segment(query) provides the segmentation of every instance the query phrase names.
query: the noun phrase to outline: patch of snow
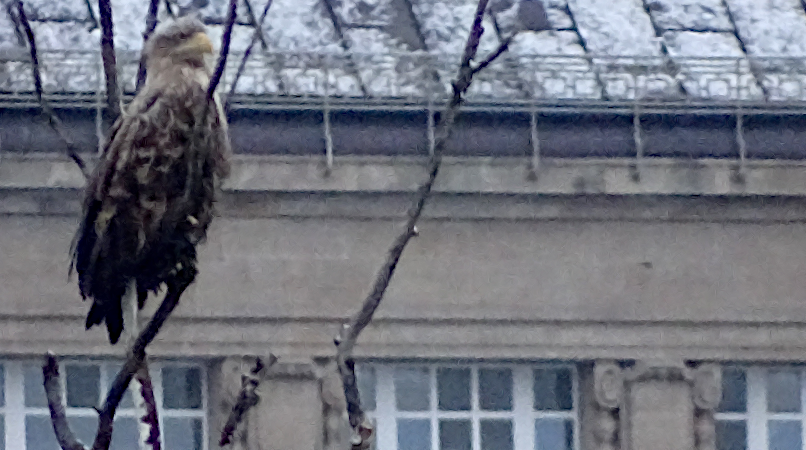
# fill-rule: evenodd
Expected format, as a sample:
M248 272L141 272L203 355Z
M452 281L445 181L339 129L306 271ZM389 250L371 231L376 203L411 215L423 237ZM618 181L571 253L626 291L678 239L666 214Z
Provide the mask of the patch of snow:
M716 31L734 32L734 30L727 11L722 0L648 0L647 5L655 24L662 29L671 30Z
M339 54L343 53L331 21L327 16L319 0L274 0L264 24L264 28L268 43L274 51L283 52L315 52Z
M390 23L392 15L391 0L341 0L335 2L334 11L339 18L342 24L349 27L351 25L376 26L384 26Z
M66 22L32 22L31 27L36 37L37 48L46 51L58 51L77 50L98 52L100 48L100 30L96 28L93 32L88 32L86 27L76 23Z
M174 13L181 16L190 12L198 12L205 23L223 24L226 20L229 0L171 0L171 4L175 5ZM236 23L243 25L251 25L249 18L248 12L243 2L239 2L236 12ZM267 0L250 0L250 5L256 21L258 20Z
M752 56L761 57L806 57L806 13L800 0L782 0L770 1L748 0L726 0L735 20L738 33L744 43L747 50Z
M0 50L14 50L23 49L15 32L13 23L4 8L0 8ZM0 6L3 6L1 2Z
M749 63L738 41L733 33L702 33L685 31L683 32L668 32L663 35L669 55L679 68L683 86L688 96L695 99L722 100L760 100L764 96L756 78L750 70Z
M412 0L412 5L415 16L419 23L425 38L427 48L430 53L444 55L461 55L468 35L473 22L477 4L476 0ZM479 55L485 55L495 50L499 42L495 32L495 28L489 16L485 16L483 23L484 30L478 51Z
M512 71L516 76L513 84L526 91L527 96L531 98L596 99L601 98L602 91L591 65L585 57L585 52L579 41L577 34L572 31L544 31L542 32L524 32L518 35L511 45L507 60L512 60Z
M52 0L27 0L25 3L25 9L29 20L34 21L56 20L59 21L89 21L89 12L85 0L59 0L57 3Z
M142 35L145 29L145 20L147 15L148 1L111 0L111 3L114 26L114 38L116 49L121 50L134 51L138 52L142 49L143 39Z
M567 11L567 0L542 0L542 2L552 28L556 30L573 28L573 21ZM513 1L505 7L499 7L499 9L494 11L495 16L503 36L507 36L517 29L521 27L518 16L518 2Z
M349 29L344 32L345 38L350 44L352 59L367 90L369 95L381 97L424 97L427 93L429 80L432 80L428 54L424 52L405 52L402 45L397 42L386 33L377 29Z
M641 0L568 0L569 7L576 21L580 33L585 41L588 52L592 55L631 56L661 56L661 49L649 16L646 13Z

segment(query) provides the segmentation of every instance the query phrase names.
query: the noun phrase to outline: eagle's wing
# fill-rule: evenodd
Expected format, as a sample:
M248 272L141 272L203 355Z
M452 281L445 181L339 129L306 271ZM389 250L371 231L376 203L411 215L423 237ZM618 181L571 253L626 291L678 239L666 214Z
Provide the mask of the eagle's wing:
M75 240L73 257L82 296L93 298L94 302L87 318L87 328L106 320L111 342L116 342L122 330L121 299L131 278L137 279L141 300L146 290L156 290L166 279L185 253L191 252L191 263L195 263L195 244L204 237L210 222L217 180L226 175L229 149L225 120L218 105L206 104L206 88L191 79L142 91L113 126L105 148L86 193L83 219ZM207 116L198 121L206 108Z

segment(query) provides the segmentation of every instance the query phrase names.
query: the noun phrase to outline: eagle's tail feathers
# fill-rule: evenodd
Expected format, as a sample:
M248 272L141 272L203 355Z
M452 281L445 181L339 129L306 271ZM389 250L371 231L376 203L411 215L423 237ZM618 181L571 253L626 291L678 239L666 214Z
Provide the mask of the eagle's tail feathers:
M107 305L103 305L99 302L95 302L88 313L86 321L86 329L89 329L96 325L100 325L102 322L106 322L110 343L114 345L118 342L123 330L123 323L122 310L119 303L113 302Z

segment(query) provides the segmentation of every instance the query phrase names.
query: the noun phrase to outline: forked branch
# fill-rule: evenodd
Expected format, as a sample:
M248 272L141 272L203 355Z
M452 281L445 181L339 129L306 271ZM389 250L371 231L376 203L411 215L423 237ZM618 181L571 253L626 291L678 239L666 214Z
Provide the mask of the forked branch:
M89 170L84 161L79 154L76 146L72 139L66 131L63 124L51 107L48 101L44 98L41 74L35 36L28 20L22 0L16 0L9 8L9 12L14 14L13 20L20 25L23 29L22 31L27 40L31 59L32 69L32 73L36 97L42 109L42 113L46 115L51 127L65 144L67 154L77 165L86 179L90 176Z
M452 84L452 95L442 115L432 157L428 167L428 179L418 188L414 201L407 214L407 222L403 231L394 241L383 264L377 274L371 291L365 299L361 308L349 323L343 325L339 335L335 340L337 351L336 359L344 390L350 424L353 430L350 443L354 449L368 448L373 430L362 409L356 380L352 351L361 332L368 326L381 302L408 241L417 234L416 226L431 192L440 168L442 154L452 131L464 95L470 86L474 75L486 67L507 50L511 38L506 40L482 63L474 68L471 63L475 58L483 32L482 22L489 0L479 0L472 27L464 49L456 79Z

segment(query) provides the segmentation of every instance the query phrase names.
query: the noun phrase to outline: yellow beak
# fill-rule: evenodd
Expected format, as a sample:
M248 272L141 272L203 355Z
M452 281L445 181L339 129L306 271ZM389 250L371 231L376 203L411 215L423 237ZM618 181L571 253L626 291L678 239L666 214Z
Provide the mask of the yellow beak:
M207 34L202 32L198 32L193 35L183 46L184 48L201 53L213 53L213 46Z

